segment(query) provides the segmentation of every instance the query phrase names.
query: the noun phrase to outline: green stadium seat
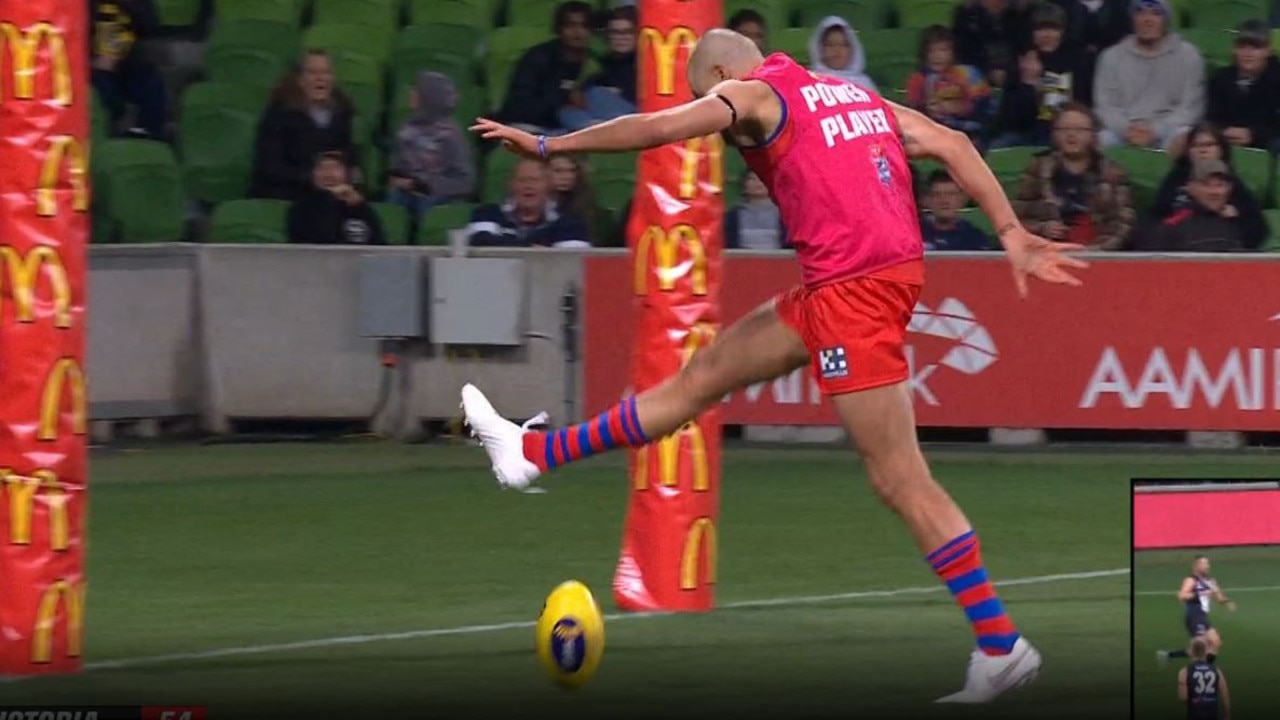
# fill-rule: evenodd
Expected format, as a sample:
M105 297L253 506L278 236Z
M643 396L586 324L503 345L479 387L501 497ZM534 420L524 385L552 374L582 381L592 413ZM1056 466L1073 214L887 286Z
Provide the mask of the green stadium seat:
M767 33L771 36L774 31L790 27L790 9L786 0L724 0L722 5L726 24L737 12L746 9L754 10L764 17L767 25Z
M469 224L471 215L477 205L472 203L450 203L434 206L421 216L416 241L417 245L438 246L448 245L449 240L449 231L464 228Z
M900 101L905 97L907 82L919 66L914 58L890 57L868 65L867 72L875 82L880 93L892 101Z
M319 24L313 25L305 30L302 37L302 46L307 49L323 49L335 57L346 54L357 54L374 57L380 63L386 63L390 58L394 32L393 28L369 24L351 23Z
M800 0L794 4L797 15L797 25L810 31L818 25L823 18L833 15L845 19L860 33L866 31L880 29L887 26L887 8L884 0Z
M1242 148L1238 147L1231 150L1231 164L1236 174L1253 193L1259 198L1265 198L1273 171L1272 156L1267 150L1252 148Z
M361 154L364 192L366 199L371 201L380 200L384 196L387 183L387 162L384 152L381 147L373 144L367 144L360 149Z
M200 18L200 0L157 0L156 8L162 27L181 28L194 26Z
M203 82L190 86L181 97L177 144L187 191L192 198L209 203L218 203L243 197L247 191L253 162L253 146L261 109L260 100L254 90L238 84Z
M625 207L635 194L636 184L634 177L607 177L605 178L593 178L592 187L598 203L603 206L611 208L620 208Z
M486 0L410 0L408 6L409 24L416 25L435 23L446 23L467 25L486 31L494 26L494 7Z
M786 28L770 33L770 44L772 50L788 54L798 62L807 67L811 65L811 60L809 56L809 42L813 32L812 28Z
M220 204L214 210L211 216L207 242L217 244L276 244L287 243L287 219L290 203L286 201L262 199L241 199Z
M918 53L920 34L919 29L903 28L893 28L860 32L859 39L862 44L869 62L884 63L907 60L915 63Z
M299 24L302 9L300 0L217 0L215 7L215 18L217 22L237 20L264 20L295 25Z
M267 20L233 20L215 23L209 39L205 59L206 78L217 82L242 83L264 88L273 86L297 59L299 54L299 31L293 25Z
M1196 47L1200 52L1206 64L1208 70L1233 64L1233 48L1235 33L1229 30L1217 28L1190 28L1179 31L1182 38Z
M388 244L403 245L409 243L410 223L410 216L408 210L403 206L392 203L374 203L373 207L381 225Z
M411 84L421 70L427 69L440 72L452 78L460 90L475 83L477 62L484 42L484 31L470 26L437 23L411 26L402 30L396 38L392 52L391 63L397 84Z
M1136 209L1142 211L1150 207L1162 182L1172 167L1173 161L1169 154L1160 150L1122 146L1117 146L1104 150L1105 155L1125 169L1129 176L1131 189Z
M118 233L121 242L135 243L179 241L183 239L185 220L185 197L183 193L181 172L171 148L166 144L157 141L134 139L110 139L100 143L94 148L92 170L95 187L96 212L102 212L113 234Z
M1269 3L1264 0L1199 0L1187 4L1190 27L1207 29L1234 30L1245 20L1252 19L1268 20L1270 16Z
M382 63L375 57L350 50L340 49L333 53L334 76L338 86L351 98L356 108L356 114L364 118L374 130L380 128L384 104L384 73Z
M487 54L485 60L485 84L488 89L489 106L493 109L499 108L507 92L512 73L521 56L531 47L551 39L552 35L550 28L512 27L503 27L495 30L489 35Z
M634 182L638 172L639 152L627 152L625 153L601 153L593 155L589 158L588 165L590 169L590 174L593 180L624 178Z
M1280 251L1280 209L1269 209L1264 212L1270 231L1269 237L1261 249L1270 252L1275 252Z
M400 0L314 0L312 25L340 25L361 24L381 28L388 33L400 25Z
M959 4L954 0L897 0L897 15L899 27L919 29L935 25L952 26L956 9Z
M480 196L483 202L500 203L507 197L510 175L518 160L517 156L501 148L495 148L485 157L482 182L480 188Z
M553 27L554 14L557 6L565 0L517 0L507 5L506 15L507 25L548 29Z
M1016 196L1021 177L1035 155L1043 151L1042 147L1013 147L989 151L986 160L993 173L999 180L1007 195L1011 197Z

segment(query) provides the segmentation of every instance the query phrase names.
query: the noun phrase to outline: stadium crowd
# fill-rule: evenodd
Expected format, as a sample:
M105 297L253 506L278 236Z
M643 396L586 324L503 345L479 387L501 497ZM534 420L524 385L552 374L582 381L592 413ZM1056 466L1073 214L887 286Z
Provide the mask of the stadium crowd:
M550 134L583 128L636 110L637 9L627 2L514 0L90 0L93 22L95 242L141 242L186 239L219 242L444 243L449 230L461 229L475 246L622 246L635 174L634 156L564 157L546 163L517 159L474 140L465 127L478 114ZM985 154L1025 223L1041 235L1116 251L1251 251L1280 247L1274 157L1280 146L1280 68L1272 48L1271 0L726 0L727 26L749 36L766 52L783 50L812 68L874 89L968 135ZM990 226L939 165L915 163L926 246L933 251L994 249ZM730 250L786 248L786 232L763 186L731 151L725 153L725 243Z

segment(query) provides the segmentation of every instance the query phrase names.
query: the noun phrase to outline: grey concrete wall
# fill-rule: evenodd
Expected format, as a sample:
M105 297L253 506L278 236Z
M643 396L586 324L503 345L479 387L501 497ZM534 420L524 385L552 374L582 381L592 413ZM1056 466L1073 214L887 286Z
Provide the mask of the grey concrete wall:
M88 370L94 419L201 415L207 428L223 432L235 418L365 418L374 410L383 373L378 340L359 337L357 298L360 256L373 252L412 257L439 257L449 252L441 248L157 245L145 247L101 246L91 249ZM462 352L427 342L410 344L393 383L392 405L410 424L420 418L451 418L458 414L458 390L464 382L476 382L498 397L503 414L525 418L545 409L558 422L570 421L565 406L566 383L560 300L571 283L582 289L581 255L572 251L477 251L473 255L523 258L527 263L527 338L523 346ZM573 386L575 407L580 401L580 368L567 381Z

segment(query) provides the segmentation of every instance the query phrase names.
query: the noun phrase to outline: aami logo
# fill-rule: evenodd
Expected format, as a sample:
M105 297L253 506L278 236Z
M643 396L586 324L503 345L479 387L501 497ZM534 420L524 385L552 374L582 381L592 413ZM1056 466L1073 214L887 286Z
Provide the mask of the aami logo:
M946 340L945 349L938 361L922 365L916 361L917 347L909 344L906 349L910 370L909 387L913 395L928 405L939 405L939 400L926 383L940 365L967 375L975 375L984 371L998 359L998 353L991 335L978 321L970 309L958 299L946 298L934 310L922 302L917 303L908 327L909 332Z

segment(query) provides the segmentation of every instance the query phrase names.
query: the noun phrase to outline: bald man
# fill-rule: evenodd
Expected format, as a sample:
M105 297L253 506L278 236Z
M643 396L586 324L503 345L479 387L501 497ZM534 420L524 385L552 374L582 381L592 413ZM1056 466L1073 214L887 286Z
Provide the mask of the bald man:
M689 59L687 70L694 101L662 112L630 115L560 137L536 136L483 119L471 129L525 156L638 150L719 132L741 152L749 168L766 184L783 217L802 269L803 283L728 328L670 379L577 426L549 432L530 431L501 417L482 393L470 383L461 390L465 420L487 452L502 487L522 488L550 469L609 449L639 446L672 433L735 390L778 377L810 364L825 396L829 397L865 464L872 488L909 528L921 552L962 607L976 639L963 689L939 702L986 702L1035 677L1041 658L1009 618L982 564L977 536L960 508L933 478L917 442L904 348L905 333L924 280L923 247L907 158L938 158L996 225L1019 292L1025 296L1028 276L1059 284L1080 284L1065 268L1085 264L1062 253L1080 246L1054 243L1030 234L1020 225L999 184L967 137L841 79L814 74L781 53L764 58L750 39L726 29L706 32Z

